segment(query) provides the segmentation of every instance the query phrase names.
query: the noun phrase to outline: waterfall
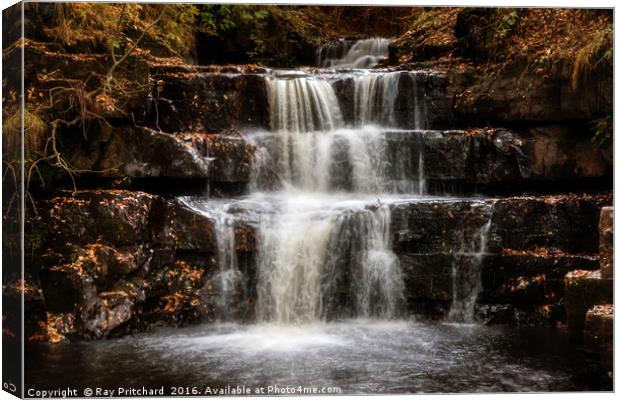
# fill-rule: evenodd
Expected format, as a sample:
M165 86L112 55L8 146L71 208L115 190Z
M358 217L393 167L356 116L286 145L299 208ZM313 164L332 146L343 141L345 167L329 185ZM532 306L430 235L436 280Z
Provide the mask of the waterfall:
M316 192L345 191L364 193L424 193L423 156L423 146L417 145L417 153L411 152L411 142L391 156L385 129L377 126L396 125L394 110L401 76L415 76L405 72L356 75L353 83L355 128L344 128L339 104L330 82L320 77L310 78L303 76L270 76L266 78L271 124L271 134L263 133L254 137L257 148L252 168L250 188L254 190L293 188ZM418 170L417 176L413 176L412 170ZM415 87L417 79L411 78Z
M354 41L342 39L338 40L329 42L322 45L317 49L316 56L316 64L318 67L325 68L330 67L333 61L334 60L338 60L344 57L354 43Z
M390 193L409 193L424 194L423 131L413 131L401 133L370 125L357 128L345 128L324 132L311 132L301 133L285 131L269 134L264 134L253 137L257 150L254 157L250 180L250 189L254 191L291 188L324 193L338 191L385 194Z
M378 123L384 126L396 126L395 109L396 99L399 93L398 87L401 76L404 72L392 72L388 73L369 73L354 77L354 123L358 126L366 125L372 123Z
M357 316L391 318L399 315L399 310L404 300L404 286L399 261L391 249L390 227L391 215L389 207L385 205L378 205L375 211L369 212L361 221L364 225L362 231L363 251L361 257L361 273L357 274L359 281L357 292Z
M460 249L456 252L452 264L452 303L447 317L448 321L463 323L475 323L475 304L479 294L482 290L481 271L482 262L487 250L488 235L490 230L493 212L493 203L484 211L488 213L487 220L479 230L474 240L467 244L463 242Z
M210 200L206 201L202 199L193 199L189 197L179 198L181 203L198 213L203 215L211 220L215 231L218 269L209 280L216 294L214 300L215 312L218 319L227 320L233 314L231 310L235 308L235 299L239 290L243 290L243 277L239 269L237 257L235 238L235 219L233 214L229 213L230 205Z
M214 219L214 225L216 236L219 271L212 280L215 284L218 290L218 294L216 300L216 314L221 318L227 315L233 304L233 297L238 286L241 280L241 275L238 269L237 258L235 244L235 233L233 220L225 213L217 213Z
M305 77L285 78L277 78L271 77L266 80L270 110L270 121L271 129L275 131L306 132L331 130L343 125L338 100L330 83L324 80Z
M388 206L379 204L369 208L356 207L344 209L330 208L320 199L305 199L304 201L288 200L285 208L271 219L263 222L260 230L258 268L259 273L258 294L258 316L260 320L289 324L300 323L346 316L360 316L390 318L397 316L402 305L403 293L402 277L398 260L391 250L390 233L390 211Z
M344 41L328 44L320 47L317 53L317 66L325 68L373 68L383 59L387 58L389 54L389 49L390 39L382 38L370 38L357 41L353 45L349 47L348 43ZM346 48L346 54L342 55Z
M269 111L270 130L249 134L256 147L250 173L249 196L256 233L257 317L260 321L294 324L359 316L374 318L394 318L402 315L404 300L404 284L399 260L392 250L390 196L398 192L416 196L425 194L424 153L424 91L419 90L417 73L405 71L375 72L355 70L338 87L339 99L331 82L336 82L330 73L309 74L301 71L271 71L265 78ZM225 211L210 212L216 228L220 271L215 277L221 294L217 309L230 307L231 297L238 280L232 214ZM317 56L321 65L368 67L387 55L388 39L367 39L351 44L345 42L319 49ZM455 295L452 315L457 319L473 310L474 296ZM346 108L351 123L345 123L341 106ZM398 130L399 125L410 126L412 119L415 130ZM479 254L484 253L484 241L481 237ZM455 286L455 293L463 293Z

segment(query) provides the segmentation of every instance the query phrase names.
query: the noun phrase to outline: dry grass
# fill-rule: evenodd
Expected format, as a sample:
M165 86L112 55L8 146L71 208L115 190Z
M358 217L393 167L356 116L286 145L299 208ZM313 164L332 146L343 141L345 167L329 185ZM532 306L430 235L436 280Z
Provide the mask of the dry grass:
M192 5L171 4L167 5L156 5L129 3L125 4L82 3L55 3L54 8L55 22L42 30L49 36L64 45L73 46L81 42L89 42L101 45L113 51L119 51L135 42L142 32L148 31L143 42L166 49L168 53L180 56L186 56L194 44L195 23L198 12L197 8ZM159 19L154 29L150 29L150 24L164 11L163 17Z
M601 63L612 60L613 28L611 11L601 10L542 8L525 9L503 8L494 10L483 26L476 26L481 32L480 47L486 47L486 56L473 61L492 64L501 68L517 62L523 63L531 71L543 74L548 73L556 64L567 62L573 65L573 83L578 84L580 78ZM464 39L456 37L455 31L458 15L468 9L460 8L426 8L414 11L411 27L397 42L404 50L402 62L420 61L420 59L451 56L458 53ZM430 47L444 48L439 54L426 54L423 50Z

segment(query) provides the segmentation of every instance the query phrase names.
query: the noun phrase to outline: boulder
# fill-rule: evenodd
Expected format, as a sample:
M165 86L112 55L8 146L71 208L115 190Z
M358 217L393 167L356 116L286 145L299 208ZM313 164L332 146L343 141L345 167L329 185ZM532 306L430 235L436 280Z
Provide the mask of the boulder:
M208 299L214 297L213 288L207 281L207 271L201 266L197 266L182 260L178 260L168 267L154 273L148 278L157 289L157 296L153 296L144 309L141 323L148 327L153 324L178 325L194 322L204 319L213 320L214 316L214 310Z
M173 200L166 204L163 213L164 222L161 231L157 232L156 241L164 246L173 248L179 251L209 254L216 254L217 250L217 239L212 220L202 214L196 212L177 201Z
M571 340L578 343L582 343L584 338L584 330L587 311L593 306L599 304L610 304L613 300L613 279L602 279L600 271L575 270L568 273L565 277L565 303L568 328Z
M151 216L151 210L157 197L146 193L121 190L83 190L74 192L64 192L50 201L47 222L57 249L68 243L94 243L100 240L111 244L123 246L152 241Z
M614 306L613 304L594 305L587 311L584 329L584 345L586 349L600 356L602 366L607 371L613 371L613 356Z

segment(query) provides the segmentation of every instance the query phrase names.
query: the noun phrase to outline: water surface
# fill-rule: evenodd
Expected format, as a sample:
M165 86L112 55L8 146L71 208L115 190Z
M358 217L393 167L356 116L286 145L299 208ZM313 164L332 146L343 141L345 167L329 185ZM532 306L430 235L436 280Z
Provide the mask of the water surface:
M386 393L527 392L596 390L611 390L595 378L595 370L591 361L567 342L565 335L550 329L475 325L358 319L332 323L315 323L297 326L270 324L245 325L231 324L215 324L176 329L166 329L119 339L48 346L40 345L27 347L27 387L42 389L66 385L67 381L75 388L92 387L115 388L120 386L153 387L190 386L215 388L242 385L253 388L277 385L281 387L336 387L344 393L376 394Z

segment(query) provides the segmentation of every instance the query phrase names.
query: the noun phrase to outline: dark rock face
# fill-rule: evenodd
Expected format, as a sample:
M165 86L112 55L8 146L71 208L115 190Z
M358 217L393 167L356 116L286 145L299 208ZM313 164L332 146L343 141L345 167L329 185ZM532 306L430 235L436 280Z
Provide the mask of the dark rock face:
M56 197L51 201L48 222L53 236L58 242L59 247L71 243L94 243L99 240L121 246L152 241L151 214L156 197L145 193L137 192L97 190L95 191L81 191L69 196L69 192L65 197Z
M600 149L592 146L590 140L571 129L551 126L531 129L523 133L500 128L471 129L467 130L386 132L391 159L397 160L405 150L417 160L419 153L423 158L424 177L431 191L441 191L450 186L459 187L473 186L492 189L514 189L514 185L521 187L536 187L545 182L566 182L565 186L575 182L596 179L606 179L611 176L612 166L611 149ZM419 168L416 164L410 168Z
M394 249L400 260L410 310L435 318L446 313L458 287L454 286L453 273L459 274L458 281L462 283L480 276L482 290L477 300L479 317L486 321L507 323L517 321L535 323L564 320L563 302L565 297L564 276L575 268L596 270L598 260L596 235L599 210L612 199L606 195L515 197L480 201L463 200L419 202L394 206L392 214L392 228L394 240ZM486 247L481 249L485 225L490 221L486 235Z
M242 74L225 70L216 72L200 71L188 72L167 72L161 71L151 76L153 86L152 103L149 116L152 126L168 132L178 132L187 131L198 132L203 131L216 133L245 126L264 128L268 126L268 105L264 78L257 74Z
M250 176L250 170L254 148L251 144L247 142L239 132L231 132L227 134L182 133L174 135L198 151L201 155L210 159L209 168L210 182L235 183L248 183Z
M567 65L565 69L558 66L558 71L550 77L543 77L532 74L523 74L517 69L504 71L497 76L491 76L475 71L460 71L450 74L448 92L454 95L454 113L457 120L467 124L504 124L512 122L521 123L527 122L534 123L593 119L611 113L612 105L612 76L603 72L593 74L588 81L583 83L582 87L575 89L571 86L570 70Z
M167 201L157 196L139 192L98 190L77 192L72 196L51 199L48 225L53 233L49 249L43 258L45 267L41 275L46 310L54 315L54 323L44 321L48 333L59 320L71 316L72 328L63 330L68 337L98 338L144 327L162 319L166 323L181 323L213 317L211 309L205 308L200 296L207 296L207 277L213 274L214 256L217 245L212 223L208 218L193 212L175 201ZM192 255L197 262L191 265L178 259L181 254ZM54 330L58 335L63 336L60 331Z
M67 131L61 137L62 145L61 150L69 162L80 170L92 171L99 176L110 178L176 178L180 179L209 178L209 161L195 149L179 138L169 134L140 127L132 127L114 128L103 126L99 129L89 131L87 139L77 132Z
M213 183L234 183L245 185L249 180L251 159L254 149L237 131L224 134L194 133L187 132L175 134L169 134L142 127L128 127L114 128L104 125L90 130L86 139L81 132L71 130L63 131L60 137L61 144L60 149L65 159L75 168L83 172L85 176L116 179L133 178L154 181L160 179L183 181L203 181Z
M595 305L600 304L610 304L613 300L613 280L601 278L600 270L595 271L575 270L570 272L565 276L566 306L566 310L568 329L571 339L577 343L583 343L584 337L584 329L586 321L586 315L588 310Z
M599 226L599 251L601 275L603 279L613 279L613 207L605 207L601 209L601 214Z
M608 371L613 371L613 334L614 304L605 304L603 305L597 305L587 310L584 334L584 344L587 349L594 353L599 354L602 366Z

